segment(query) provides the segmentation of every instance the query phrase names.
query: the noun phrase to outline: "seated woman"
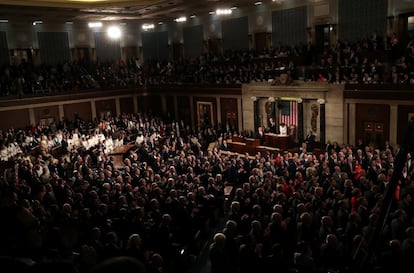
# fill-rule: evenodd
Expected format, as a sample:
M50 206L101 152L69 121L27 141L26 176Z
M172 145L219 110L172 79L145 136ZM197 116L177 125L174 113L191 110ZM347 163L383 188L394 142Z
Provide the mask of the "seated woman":
M279 127L279 132L281 136L287 136L288 134L288 128L286 124L285 123L281 123Z

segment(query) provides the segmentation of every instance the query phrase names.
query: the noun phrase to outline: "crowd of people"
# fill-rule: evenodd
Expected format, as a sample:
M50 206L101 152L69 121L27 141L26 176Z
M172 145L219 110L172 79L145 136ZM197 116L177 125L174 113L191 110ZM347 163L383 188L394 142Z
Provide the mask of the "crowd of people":
M223 213L223 182L217 164L221 158L216 152L207 151L207 145L215 134L213 128L207 128L203 131L193 132L182 122L165 119L149 114L124 114L119 117L107 117L100 121L87 121L77 118L73 121L66 120L47 126L32 126L24 129L1 131L1 144L10 143L16 148L0 161L2 169L0 197L0 214L4 222L0 229L0 258L3 262L7 258L44 267L52 266L51 261L66 261L76 272L89 272L95 264L113 257L126 256L139 260L149 272L187 272L192 257L196 257L201 248L201 244L209 239L209 233ZM122 166L117 166L110 152L120 146L131 143L134 148L125 153Z
M109 272L108 262L124 256L123 265L148 273L194 272L196 261L207 248L210 273L293 272L301 273L358 272L362 264L368 264L372 272L409 272L410 262L414 255L414 205L413 150L408 153L399 181L391 181L400 147L386 143L381 147L374 147L366 143L343 145L330 141L316 153L306 141L301 147L273 153L239 154L232 152L229 145L233 134L251 136L252 132L225 131L207 124L195 129L184 122L158 116L153 113L125 114L89 121L76 117L72 120L63 120L46 126L38 124L25 128L0 131L0 217L4 220L0 227L0 260L20 272L39 272L65 270L69 273ZM3 69L0 76L1 95L44 93L124 86L171 83L225 84L269 81L284 71L296 79L337 83L393 83L412 82L413 45L395 47L396 37L381 45L379 38L373 33L372 38L353 44L343 42L317 53L311 45L299 48L282 47L259 53L251 51L204 54L195 60L182 60L166 63L141 63L137 60L107 64L67 64L52 69L46 66L34 70L28 62ZM384 223L377 222L384 207L384 196L391 182L399 185ZM126 154L120 167L115 163L111 151L126 144L134 145ZM368 53L373 50L388 53L392 64L388 72L386 65ZM379 225L383 225L372 257L366 262L372 241L372 233ZM303 69L293 62L291 57L303 57Z
M203 245L208 244L209 264L212 273L222 272L249 273L259 270L265 272L355 272L367 253L372 231L376 227L386 191L390 181L399 147L393 147L386 143L382 147L339 145L331 142L318 154L307 150L305 144L301 150L240 155L231 151L227 143L235 132L223 132L209 126L193 132L186 124L148 114L124 114L119 117L107 117L101 121L85 121L78 118L73 121L63 121L51 126L28 127L24 130L2 132L2 142L12 139L19 148L18 152L0 163L5 166L1 181L0 216L5 220L1 226L0 239L0 259L25 264L28 273L37 268L52 268L67 263L72 272L89 272L102 263L116 257L128 257L140 262L146 272L192 272L195 261L203 250ZM375 272L404 272L414 255L413 160L409 152L396 195L370 264ZM133 143L137 147L127 152L121 167L116 167L105 143L111 138L123 143ZM61 143L51 147L41 144L45 137ZM53 147L61 147L58 153L53 153ZM89 143L80 140L96 139ZM74 145L66 145L69 139Z
M222 53L214 52L204 53L195 58L182 58L171 60L147 60L143 62L136 58L111 62L68 62L55 66L42 65L34 68L30 62L24 60L19 64L7 65L0 70L0 92L2 96L13 94L17 95L65 92L102 88L115 88L137 86L167 84L238 84L256 82L265 82L274 80L282 73L288 73L293 80L314 81L322 81L331 83L378 84L386 83L399 84L413 84L414 80L413 60L414 54L414 43L411 39L407 44L402 44L394 33L391 37L381 37L373 32L369 37L355 42L338 41L330 47L317 48L313 44L293 46L276 46L272 48L261 50L230 50Z

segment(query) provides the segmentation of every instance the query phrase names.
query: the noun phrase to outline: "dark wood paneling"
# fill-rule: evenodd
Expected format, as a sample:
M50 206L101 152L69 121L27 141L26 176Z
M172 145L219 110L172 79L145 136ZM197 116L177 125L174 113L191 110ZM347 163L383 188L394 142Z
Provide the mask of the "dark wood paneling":
M5 111L0 113L1 118L0 119L0 128L4 129L5 130L9 128L24 128L29 125L30 125L30 122L29 113L27 109L24 109L20 110L13 110Z
M47 124L50 124L50 121L54 120L52 121L58 122L60 119L59 115L59 111L58 106L55 105L53 106L34 108L34 112L35 118L36 123L39 123L40 120L48 120Z
M148 93L153 94L163 94L168 93L183 94L191 96L198 95L209 95L207 96L216 95L242 95L242 84L213 84L209 85L208 83L204 85L173 85L151 86L148 89Z
M107 100L103 100L97 101L95 102L96 112L97 117L101 118L103 114L104 115L107 116L110 114L111 116L115 116L116 114L116 106L115 99L111 99Z
M370 99L383 100L388 102L390 100L414 100L414 86L409 84L402 84L398 85L394 84L385 84L381 85L371 84L364 85L346 85L344 92L344 99Z
M166 96L166 109L168 117L174 119L174 120L176 119L175 117L174 100L174 96Z
M189 97L183 96L178 96L177 99L178 115L178 119L186 122L186 124L190 124L191 119L190 102Z
M230 129L238 129L238 114L237 103L237 99L233 98L222 98L220 99L221 109L221 119L223 128L226 128L228 124Z
M66 119L70 120L74 120L77 114L81 119L86 120L92 120L92 115L91 106L90 102L84 102L82 103L77 103L65 105L63 106L64 110L64 115Z
M161 96L156 95L148 97L149 101L148 105L149 107L147 111L149 110L153 112L154 114L158 116L162 116L163 115L161 101Z
M256 51L261 52L270 48L270 39L271 34L266 32L259 32L261 33L256 33L254 34L255 42L255 47Z
M144 112L148 111L149 107L148 106L149 100L149 96L140 96L138 97L137 98L138 112Z
M356 136L355 143L358 143L358 139L362 139L366 145L370 144L374 144L376 146L380 146L384 144L384 141L389 139L390 110L390 106L385 104L356 104L356 118L357 116L355 127L356 125ZM368 142L367 138L371 139L370 143L365 143Z
M162 115L161 97L160 95L157 95L153 94L155 95L150 95L140 96L137 98L138 102L138 112L145 113L151 112L155 114L156 115Z
M133 99L132 101L131 98L120 98L120 107L121 113L133 113L134 111Z
M127 46L122 48L122 52L123 52L126 59L127 60L134 59L138 57L139 55L139 50L137 46Z
M403 105L399 105L398 108L398 112L397 129L398 127L397 136L397 143L402 144L404 140L407 128L408 128L408 120L412 117L414 116L414 106Z
M173 55L173 59L176 60L182 59L184 54L183 53L183 44L181 43L173 43L172 47Z

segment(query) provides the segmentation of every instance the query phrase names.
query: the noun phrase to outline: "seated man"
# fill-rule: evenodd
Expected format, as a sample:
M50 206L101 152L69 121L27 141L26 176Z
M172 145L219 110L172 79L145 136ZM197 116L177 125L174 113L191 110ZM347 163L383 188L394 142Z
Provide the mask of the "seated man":
M285 123L281 123L279 127L279 132L281 136L287 136L288 134L288 128L286 124Z

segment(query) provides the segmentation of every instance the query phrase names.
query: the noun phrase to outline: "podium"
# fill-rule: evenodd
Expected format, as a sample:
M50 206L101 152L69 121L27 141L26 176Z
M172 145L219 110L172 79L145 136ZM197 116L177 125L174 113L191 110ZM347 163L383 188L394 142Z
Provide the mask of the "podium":
M278 148L281 150L286 150L289 148L291 136L287 135L286 136L282 136L277 134L271 133L266 133L264 137L264 142L265 146L273 147L274 148Z
M259 139L249 138L245 138L245 142L246 146L245 152L249 153L249 155L254 155L256 152L256 147L260 145L260 141Z

